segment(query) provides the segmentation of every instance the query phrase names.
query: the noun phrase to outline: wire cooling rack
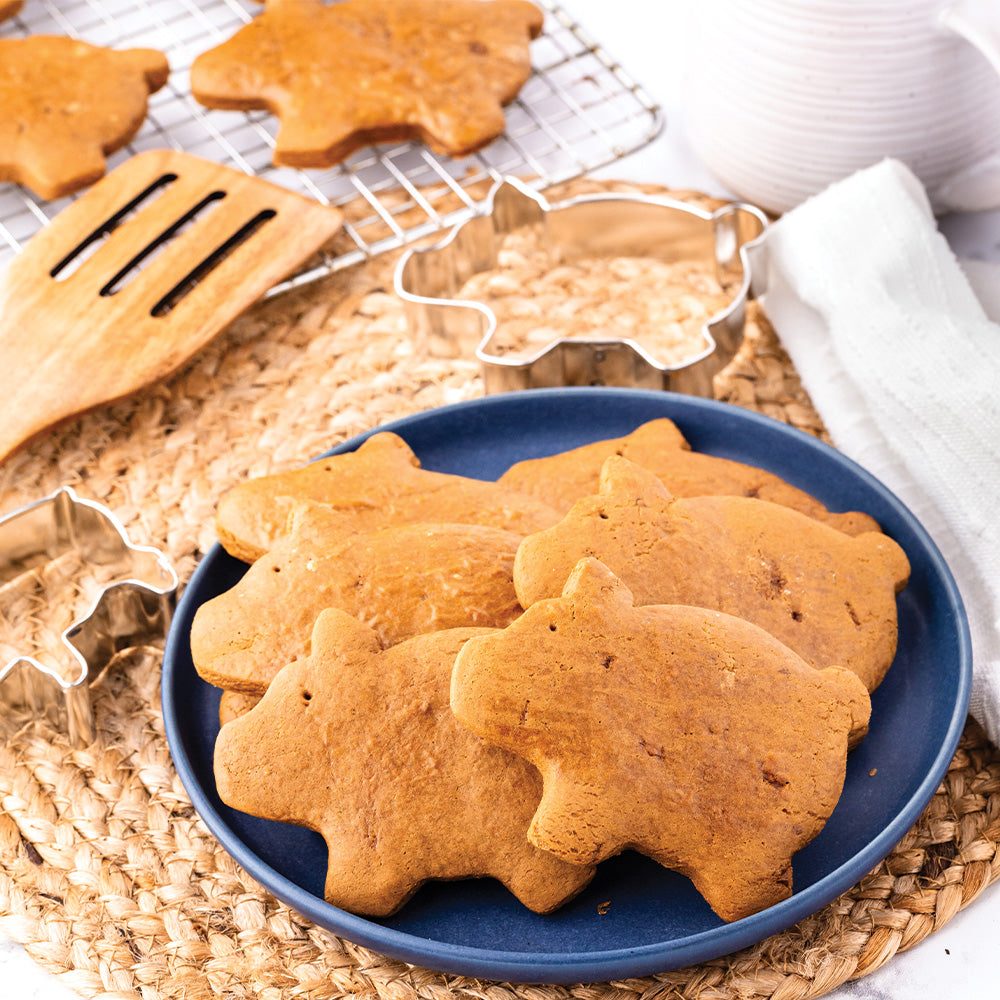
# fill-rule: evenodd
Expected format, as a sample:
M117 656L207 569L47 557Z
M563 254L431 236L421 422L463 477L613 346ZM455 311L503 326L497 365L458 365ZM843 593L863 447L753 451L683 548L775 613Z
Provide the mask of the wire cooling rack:
M459 159L436 156L417 141L364 148L340 165L326 170L295 170L271 165L277 120L267 113L206 110L189 95L188 75L194 57L231 36L262 8L250 0L27 0L19 15L0 26L0 37L58 33L108 47L154 47L166 52L172 71L167 85L150 98L148 118L133 143L109 158L109 170L133 153L156 148L182 150L259 176L328 204L340 205L360 197L372 211L347 223L348 248L325 260L318 270L331 271L447 228L471 216L482 197L483 182L514 174L541 188L574 178L618 159L650 142L663 127L659 108L609 55L559 6L549 0L535 0L546 13L543 35L531 44L533 72L517 99L506 108L507 132L475 155ZM45 202L18 185L0 184L0 268L69 201Z

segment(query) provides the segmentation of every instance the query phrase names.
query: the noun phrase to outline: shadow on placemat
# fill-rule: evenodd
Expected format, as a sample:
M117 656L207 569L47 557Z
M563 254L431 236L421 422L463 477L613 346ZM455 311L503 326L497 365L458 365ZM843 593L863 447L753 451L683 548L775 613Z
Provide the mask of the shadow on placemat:
M936 794L913 829L877 869L824 910L750 949L695 967L619 983L560 987L489 984L405 966L341 940L305 921L265 892L234 863L197 817L170 759L159 706L159 652L141 649L118 658L94 690L99 739L83 750L72 750L60 735L29 724L0 734L0 931L24 943L35 960L84 997L204 1000L220 996L318 1000L354 993L391 1000L443 997L608 1000L679 997L724 1000L815 997L877 968L936 930L992 883L997 860L1000 806L1000 755L972 721ZM112 508L134 541L163 548L184 581L215 540L213 520L217 498L234 482L300 465L340 441L397 417L482 394L477 365L472 359L419 359L408 338L400 302L391 294L392 256L386 256L259 305L235 322L181 373L145 395L90 414L41 439L0 468L0 501L5 511L66 484ZM825 431L766 320L753 310L747 344L717 384L718 398L761 411L823 438ZM582 181L563 191L634 190L634 185Z

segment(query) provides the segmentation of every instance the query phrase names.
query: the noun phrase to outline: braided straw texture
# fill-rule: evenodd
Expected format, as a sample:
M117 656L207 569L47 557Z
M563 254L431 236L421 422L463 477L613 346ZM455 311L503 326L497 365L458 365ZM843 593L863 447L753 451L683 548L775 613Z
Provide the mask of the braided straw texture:
M915 827L879 868L822 911L752 948L700 966L629 981L561 987L512 985L459 978L394 962L319 930L279 903L234 864L197 817L171 763L159 706L159 652L139 650L120 656L93 691L99 736L87 749L72 750L61 735L30 724L0 738L0 931L23 943L36 961L81 995L106 1000L206 1000L213 997L312 1000L350 995L385 1000L515 1000L670 1000L794 1000L822 995L851 978L864 976L932 933L994 882L1000 872L1000 755L971 721L944 781ZM135 542L162 547L184 581L212 543L215 502L223 490L242 479L296 467L351 434L416 411L482 394L474 361L414 358L400 304L390 291L393 259L386 256L259 305L236 321L180 374L136 398L99 410L37 441L0 468L0 506L5 511L67 485L112 507ZM771 415L822 437L826 433L766 320L754 309L746 345L718 383L718 398ZM631 185L582 181L556 194L637 189Z

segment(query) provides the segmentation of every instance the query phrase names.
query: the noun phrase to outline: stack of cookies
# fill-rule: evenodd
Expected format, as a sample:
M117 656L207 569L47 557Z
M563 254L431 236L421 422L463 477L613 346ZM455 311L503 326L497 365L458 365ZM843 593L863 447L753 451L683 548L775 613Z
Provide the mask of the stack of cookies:
M202 678L224 690L214 768L220 797L235 809L317 830L330 849L325 894L331 904L356 913L383 917L396 911L426 880L493 876L536 913L552 912L582 889L602 860L629 848L689 877L720 918L735 921L792 894L792 856L821 831L842 793L847 754L866 734L873 691L896 654L896 597L910 575L906 555L865 513L832 513L814 498L761 469L692 451L673 422L661 418L623 437L515 465L495 483L424 470L403 440L390 432L372 435L357 451L237 485L219 502L218 533L225 550L251 564L237 586L200 606L190 639L195 666Z

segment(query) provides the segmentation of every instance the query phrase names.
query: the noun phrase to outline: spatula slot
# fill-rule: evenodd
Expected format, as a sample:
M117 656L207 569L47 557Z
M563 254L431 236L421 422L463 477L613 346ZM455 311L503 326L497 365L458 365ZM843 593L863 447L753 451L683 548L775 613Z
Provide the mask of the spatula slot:
M188 294L212 271L217 267L241 245L248 240L270 220L276 216L277 212L271 208L259 212L197 265L151 308L151 316L162 317L168 315L180 300Z
M172 242L193 226L195 222L218 202L226 198L226 191L216 190L204 197L152 240L123 267L101 288L99 293L102 297L113 296L122 290Z
M150 184L134 198L107 219L78 244L48 272L51 278L61 281L65 280L78 270L80 266L103 246L111 234L142 208L160 196L179 176L175 173L165 173Z

